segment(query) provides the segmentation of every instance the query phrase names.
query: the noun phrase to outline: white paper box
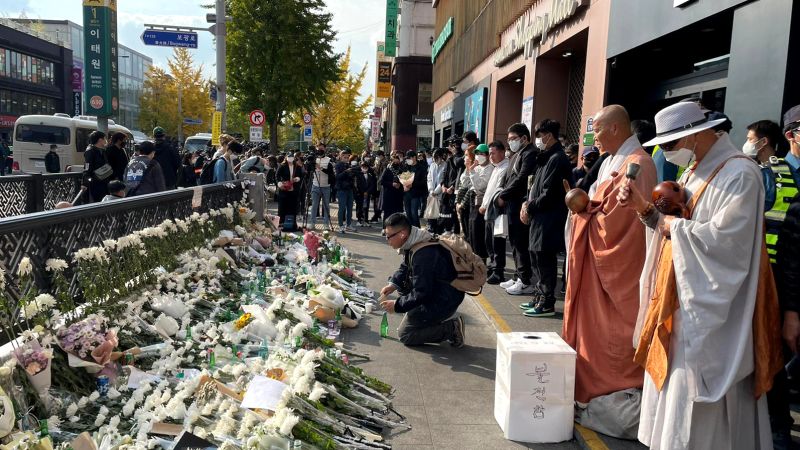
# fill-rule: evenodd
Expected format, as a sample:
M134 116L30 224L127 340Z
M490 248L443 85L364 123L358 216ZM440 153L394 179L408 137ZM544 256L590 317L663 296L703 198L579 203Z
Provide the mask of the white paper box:
M514 332L497 334L496 382L495 391L495 418L503 431L505 439L533 443L552 443L570 440L573 436L574 412L574 389L576 352L554 332Z

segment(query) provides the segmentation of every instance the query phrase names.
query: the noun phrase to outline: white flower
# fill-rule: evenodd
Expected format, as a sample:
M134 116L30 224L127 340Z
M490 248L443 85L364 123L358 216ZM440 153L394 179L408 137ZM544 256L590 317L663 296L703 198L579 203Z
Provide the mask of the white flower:
M116 247L117 243L115 240L109 239L103 241L103 245L106 249L111 250L112 250Z
M104 416L108 415L109 411L109 409L105 406L101 406L100 411L99 409L99 414L104 415Z
M88 400L92 402L96 401L99 397L100 396L99 392L95 390L95 391L92 392L89 397ZM83 399L82 397L81 402Z
M32 273L33 267L30 258L26 256L22 258L18 266L17 275L20 277L27 276Z
M121 396L122 395L117 389L112 386L109 389L107 396L109 399L113 400Z
M299 417L291 414L286 417L286 418L281 425L279 431L282 434L286 436L291 436L293 428L299 423L300 419Z
M323 397L321 396L326 395L326 392L322 385L318 382L315 382L314 387L310 394L309 395L309 400L314 401L318 401Z
M83 409L88 404L89 400L87 397L82 397L78 402L78 408Z
M136 402L132 399L131 399L123 406L122 411L123 416L128 417L133 413L134 409L136 406Z
M46 259L46 265L45 270L49 272L60 272L69 267L68 266L67 262L61 259L56 258Z
M31 302L24 305L24 308L21 309L21 315L26 319L30 319L37 315L40 311L38 306L35 302Z
M75 423L79 421L80 420L80 416L73 416L68 420L72 423Z
M60 418L57 416L52 416L47 419L47 421L49 430L55 430L59 429L62 422Z
M45 293L39 295L35 297L35 302L38 304L41 311L48 311L56 305L56 299L50 294Z
M79 407L76 403L72 403L67 407L66 412L66 416L73 417L77 412L79 408Z
M305 323L300 322L294 326L291 332L291 337L294 338L298 337L302 337L304 332L308 327Z
M106 416L102 414L98 414L94 423L94 426L98 427L102 425L105 421L106 420Z
M109 426L113 428L117 428L121 420L121 419L119 415L114 415L109 422Z

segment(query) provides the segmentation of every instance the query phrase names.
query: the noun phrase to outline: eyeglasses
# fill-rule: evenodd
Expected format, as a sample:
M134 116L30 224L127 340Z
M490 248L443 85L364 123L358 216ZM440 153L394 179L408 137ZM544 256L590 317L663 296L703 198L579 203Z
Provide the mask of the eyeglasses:
M680 140L681 139L676 139L676 140L668 142L661 144L659 144L659 147L664 151L672 151L673 149L677 144Z
M402 230L397 232L396 232L390 235L387 235L386 238L387 241L391 240L392 238L396 236L402 232Z

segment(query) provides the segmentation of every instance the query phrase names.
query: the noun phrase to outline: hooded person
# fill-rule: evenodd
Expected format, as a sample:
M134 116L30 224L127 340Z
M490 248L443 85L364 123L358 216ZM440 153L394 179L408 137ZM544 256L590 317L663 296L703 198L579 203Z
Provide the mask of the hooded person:
M772 449L772 436L764 393L771 388L773 376L783 365L780 349L780 327L777 297L763 237L764 187L758 165L733 145L727 133L716 133L713 128L718 121L708 120L698 105L693 103L678 103L661 110L656 116L657 137L645 145L660 145L667 160L686 169L679 181L688 200L679 216L663 214L649 199L650 193L629 182L624 183L617 196L621 205L630 207L654 233L641 277L641 305L634 336L635 361L646 370L638 435L640 441L654 450L680 448Z

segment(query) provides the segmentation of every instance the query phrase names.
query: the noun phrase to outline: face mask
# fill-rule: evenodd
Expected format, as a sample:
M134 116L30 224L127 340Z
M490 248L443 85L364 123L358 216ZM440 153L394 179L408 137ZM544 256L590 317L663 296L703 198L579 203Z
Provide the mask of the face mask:
M509 146L512 153L517 153L515 152L519 151L522 146L522 144L521 139L516 139L518 140L509 141Z
M753 158L757 157L758 153L764 146L757 146L757 144L761 139L757 140L759 141L753 142L747 141L743 146L742 150L744 154Z
M595 159L584 159L584 167L588 170L592 168L596 161Z
M291 164L292 162L293 164L294 158L295 157L288 157L287 156L286 161Z
M461 149L463 150L467 150L468 146L468 144L466 143L462 143L461 145Z
M414 161L413 159L409 158L410 159L406 159L405 162L408 165L413 165Z
M542 138L538 138L538 136L535 140L535 146L541 151L542 151L546 150L546 146Z
M680 167L688 167L694 157L694 152L697 144L696 141L694 147L691 149L684 147L678 150L670 151L669 152L665 151L664 152L665 159L669 162L674 164Z
M487 159L488 158L484 155L476 155L476 159L478 163L478 164L483 165L486 163Z
M355 166L357 165L357 161L351 161L350 164L351 166Z

